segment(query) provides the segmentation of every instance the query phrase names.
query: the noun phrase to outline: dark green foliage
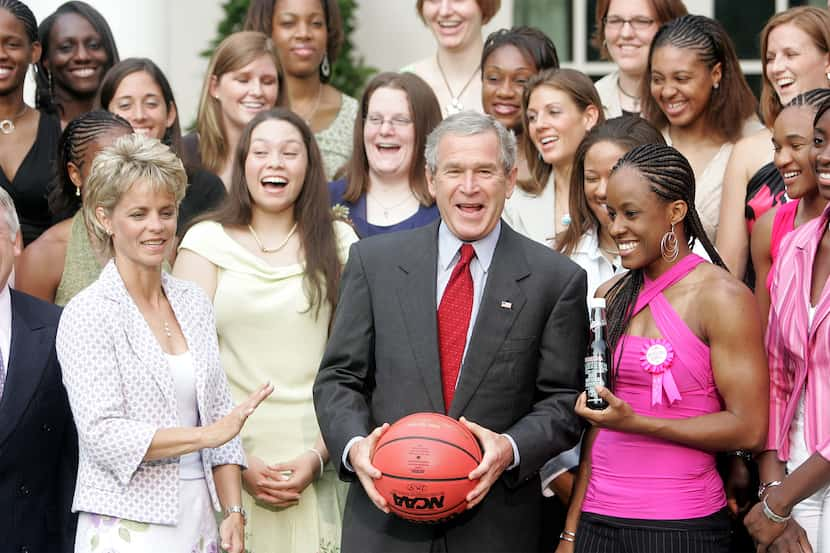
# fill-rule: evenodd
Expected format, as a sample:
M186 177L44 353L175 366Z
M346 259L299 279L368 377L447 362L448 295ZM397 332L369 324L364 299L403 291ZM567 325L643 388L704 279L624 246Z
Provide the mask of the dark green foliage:
M355 28L355 20L357 9L357 0L338 0L344 25L344 41L337 60L333 65L333 72L330 84L350 96L359 97L364 85L370 76L378 70L366 65L355 49L350 38ZM214 48L227 36L242 29L250 0L227 0L222 6L226 16L219 24L217 28L217 35L212 41L209 49L203 51L201 55L208 58L212 55Z

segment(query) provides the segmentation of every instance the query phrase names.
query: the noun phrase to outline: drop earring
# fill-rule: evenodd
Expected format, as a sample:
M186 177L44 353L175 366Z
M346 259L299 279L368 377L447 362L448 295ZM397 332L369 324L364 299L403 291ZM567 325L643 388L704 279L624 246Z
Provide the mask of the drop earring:
M76 197L80 197L81 195L81 191L80 187L76 187L75 195Z
M320 72L323 78L328 78L331 73L331 69L327 53L325 53L322 62L320 66Z
M663 235L660 245L661 247L661 256L668 262L674 262L679 255L679 248L676 234L674 230L674 223L672 223L670 230Z

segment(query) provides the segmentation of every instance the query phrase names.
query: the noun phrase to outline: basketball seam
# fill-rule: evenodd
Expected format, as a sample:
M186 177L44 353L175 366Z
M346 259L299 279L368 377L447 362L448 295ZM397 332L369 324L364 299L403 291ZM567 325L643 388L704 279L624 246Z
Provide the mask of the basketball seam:
M398 438L394 438L387 441L376 448L375 455L381 449L387 445L394 443L394 442L411 439L420 439L439 442L452 447L458 449L466 454L474 461L478 464L482 462L464 448L453 443L442 439L425 436L419 436L405 436Z
M382 475L393 479L404 480L418 481L431 482L447 482L456 481L467 480L468 476L449 478L421 478L409 476L399 476L386 473L382 471Z

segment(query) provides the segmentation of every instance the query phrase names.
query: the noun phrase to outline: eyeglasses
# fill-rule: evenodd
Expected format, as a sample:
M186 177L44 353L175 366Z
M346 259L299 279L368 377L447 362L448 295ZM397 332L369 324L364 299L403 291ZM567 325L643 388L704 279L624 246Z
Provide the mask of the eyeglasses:
M394 128L403 128L412 124L412 120L410 118L400 115L396 115L389 119L386 119L378 114L369 114L365 120L367 125L377 127L381 127L383 123L388 121Z
M627 23L636 31L643 31L648 29L655 23L654 19L642 16L635 17L628 19L616 16L602 18L606 28L617 31L622 29L623 25Z

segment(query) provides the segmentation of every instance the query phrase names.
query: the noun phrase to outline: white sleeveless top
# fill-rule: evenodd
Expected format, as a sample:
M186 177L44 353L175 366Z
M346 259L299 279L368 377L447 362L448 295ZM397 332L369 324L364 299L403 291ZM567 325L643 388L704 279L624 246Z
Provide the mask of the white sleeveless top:
M197 403L195 380L192 354L188 351L181 354L173 355L165 353L173 377L179 424L183 427L195 427L200 425ZM189 454L182 455L180 459L180 479L184 480L205 479L200 450Z

